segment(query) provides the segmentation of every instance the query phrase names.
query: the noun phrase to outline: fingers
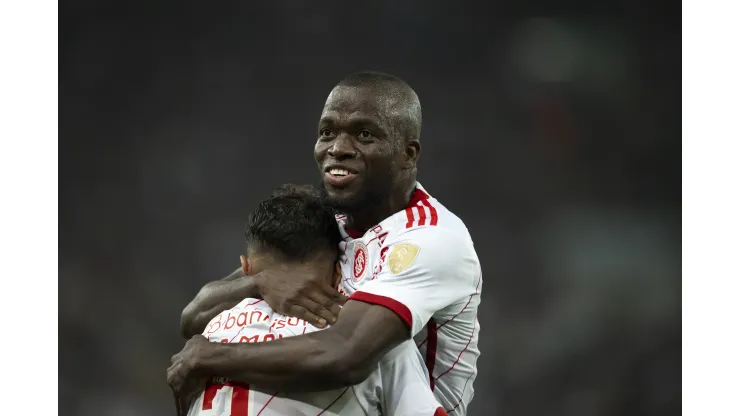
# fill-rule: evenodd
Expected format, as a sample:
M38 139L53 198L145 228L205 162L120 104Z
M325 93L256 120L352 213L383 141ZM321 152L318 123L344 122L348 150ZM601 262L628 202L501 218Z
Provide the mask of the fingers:
M179 395L172 388L173 397L175 402L176 412L177 416L184 416L182 401Z
M170 386L174 393L179 394L182 386L182 378L178 375L176 370L168 369L167 376L167 382L169 386Z
M177 396L179 400L179 406L182 412L183 416L186 416L189 411L191 403L196 399L200 392L204 387L202 382L195 382L190 385L188 390L183 392Z
M339 299L343 301L343 299L334 297L321 291L311 293L305 297L296 301L294 306L307 317L297 316L312 323L315 319L320 324L316 326L322 327L327 324L334 324L341 310L340 306L335 299ZM324 320L320 322L317 320Z
M321 317L315 314L304 307L299 305L291 305L286 312L287 315L296 317L302 319L311 324L319 328L324 328L327 324L327 319Z
M313 295L312 298L322 309L328 313L331 318L329 321L331 324L335 323L338 316L341 310L341 306L346 302L346 298L334 289L328 288L330 289L325 289L320 292Z
M187 369L179 359L178 361L172 364L167 370L167 383L172 389L174 393L179 395L182 394L187 380Z
M334 324L341 309L331 298L322 292L312 292L307 298L300 303L300 305L305 307L315 314L326 320L327 324Z
M322 309L320 310L325 311L331 317L328 321L332 324L336 323L336 320L341 310L341 306L332 299L330 298L325 298L322 302Z
M183 378L179 375L182 367L180 363L173 363L167 370L167 380L168 384L176 390L180 383L178 382Z
M324 292L328 297L335 305L340 306L344 305L348 299L348 297L339 292L335 288L324 286ZM338 307L336 314L338 314Z
M285 287L280 290L275 289L268 293L263 293L266 302L279 312L302 319L319 328L323 328L328 324L335 324L342 306L348 299L324 281L319 282L308 280L298 283L293 279L288 283L299 286Z

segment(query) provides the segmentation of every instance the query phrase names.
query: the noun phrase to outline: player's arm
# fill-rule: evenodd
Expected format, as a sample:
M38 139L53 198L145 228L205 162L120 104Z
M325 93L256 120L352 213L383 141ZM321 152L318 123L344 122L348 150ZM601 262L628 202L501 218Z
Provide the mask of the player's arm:
M259 290L253 278L246 276L241 267L232 273L220 280L207 283L198 293L195 297L183 310L181 316L180 328L182 336L187 339L202 332L211 319L223 311L233 307L246 297L259 297Z
M193 372L209 376L214 375L223 376L240 382L258 385L262 388L284 391L319 391L357 384L369 376L385 353L411 336L409 326L396 313L382 306L349 300L342 310L336 324L325 330L264 343L203 343L193 365Z
M282 314L302 319L318 327L325 327L327 323L334 323L346 298L329 285L326 274L333 270L319 271L308 267L304 268L299 267L289 270L267 270L246 277L240 268L226 278L206 284L198 294L183 311L181 317L181 334L187 338L201 333L210 320L224 310L229 309L245 298L263 298L272 309Z
M207 344L193 360L193 372L227 377L243 382L281 390L303 390L318 391L356 384L367 377L385 353L421 330L435 312L473 293L476 289L470 277L478 265L474 254L452 234L439 229L434 230L418 229L403 235L388 244L388 256L380 273L353 295L341 311L336 324L326 330L311 334L259 344Z

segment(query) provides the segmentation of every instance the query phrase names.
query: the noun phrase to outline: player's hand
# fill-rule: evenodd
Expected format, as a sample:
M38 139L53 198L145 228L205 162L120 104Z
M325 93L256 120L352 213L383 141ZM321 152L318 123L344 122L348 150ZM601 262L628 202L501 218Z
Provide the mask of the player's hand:
M348 298L341 294L327 282L332 281L329 275L306 268L287 270L277 269L264 271L257 282L262 297L273 310L285 315L300 318L320 328L335 323L342 306Z
M203 374L199 374L197 365L202 352L209 344L209 341L204 337L200 335L195 335L188 341L180 352L172 357L171 361L171 365L167 370L167 380L177 398L191 398L193 394L204 388L208 378Z
M198 392L194 392L190 397L182 397L174 393L174 397L176 409L176 416L187 416L190 408L190 403L197 398Z

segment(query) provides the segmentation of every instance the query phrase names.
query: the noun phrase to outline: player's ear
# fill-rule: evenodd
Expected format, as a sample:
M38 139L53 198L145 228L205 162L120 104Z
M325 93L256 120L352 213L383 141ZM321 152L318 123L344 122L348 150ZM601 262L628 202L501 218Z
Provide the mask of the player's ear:
M251 274L253 269L252 265L251 260L246 257L243 255L241 255L240 258L241 263L243 272L247 275Z
M341 274L341 266L339 262L335 263L334 273L332 281L332 287L337 288L341 280L342 275Z
M404 149L405 155L405 159L404 168L409 169L415 167L421 151L420 144L418 140L409 140L405 145Z

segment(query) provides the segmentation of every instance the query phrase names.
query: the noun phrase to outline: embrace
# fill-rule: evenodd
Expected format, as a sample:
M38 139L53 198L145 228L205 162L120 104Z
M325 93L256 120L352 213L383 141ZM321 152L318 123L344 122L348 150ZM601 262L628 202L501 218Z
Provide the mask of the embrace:
M420 154L421 104L415 92L403 81L389 74L363 72L347 76L331 90L320 116L314 153L322 179L320 187L282 185L249 215L242 266L226 278L206 284L182 312L181 332L188 341L167 370L167 379L176 396L179 414L192 416L303 415L465 415L471 401L479 353L477 312L482 288L482 270L469 233L463 222L434 198L417 181L417 162Z

